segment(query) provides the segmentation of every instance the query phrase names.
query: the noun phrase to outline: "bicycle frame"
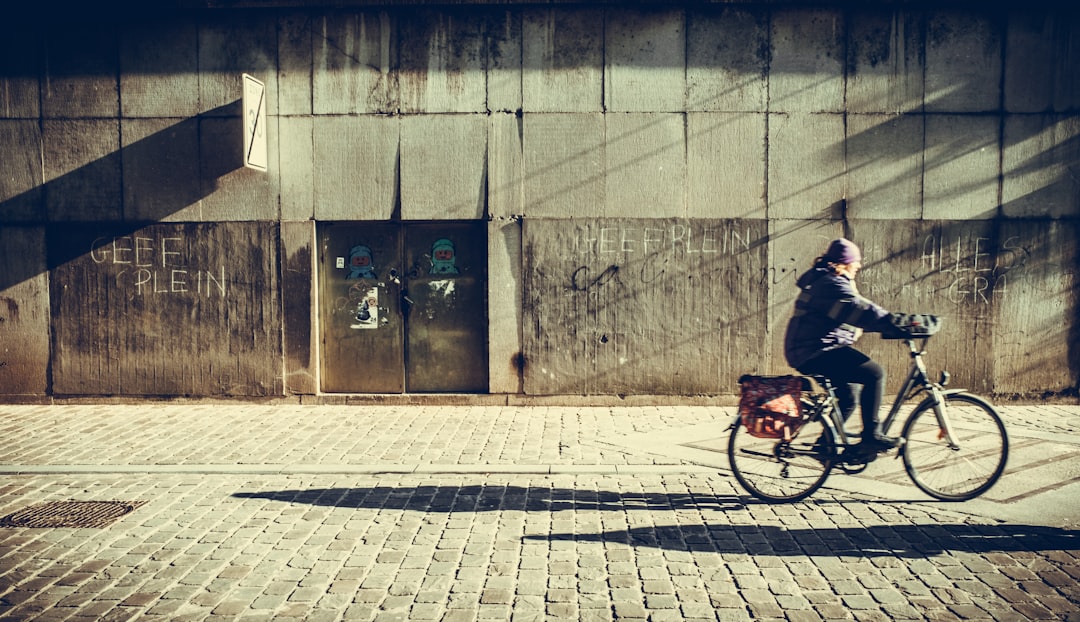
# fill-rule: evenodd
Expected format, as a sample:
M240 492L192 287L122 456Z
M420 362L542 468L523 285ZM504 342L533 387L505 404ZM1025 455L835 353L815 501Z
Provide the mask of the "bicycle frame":
M914 338L904 339L909 348L912 361L908 374L882 423L882 431L886 433L897 419L904 404L921 393L927 393L925 400L930 400L939 424L950 447L957 448L958 446L946 413L944 395L967 392L962 389L945 390L943 385L930 380L922 357L928 337L923 337L917 348ZM830 428L839 448L853 446L851 439L845 430L834 389L830 384L827 388L827 396L823 401L815 402L815 407L825 409L828 413L822 413L822 424Z

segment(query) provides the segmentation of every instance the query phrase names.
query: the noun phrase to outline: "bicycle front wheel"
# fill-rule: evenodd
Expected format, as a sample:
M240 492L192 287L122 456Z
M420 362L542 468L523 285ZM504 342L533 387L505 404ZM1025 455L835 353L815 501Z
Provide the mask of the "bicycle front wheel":
M789 502L801 500L812 494L823 485L834 464L833 438L830 430L816 420L807 423L791 441L753 437L742 424L736 424L729 437L728 454L731 469L738 482L753 496L768 502Z
M931 403L925 402L916 408L906 423L903 432L904 439L903 460L906 472L919 489L937 499L947 501L964 501L979 496L994 485L1005 469L1009 448L1005 428L996 410L985 400L971 394L951 394L943 397L945 412L957 444L952 447Z

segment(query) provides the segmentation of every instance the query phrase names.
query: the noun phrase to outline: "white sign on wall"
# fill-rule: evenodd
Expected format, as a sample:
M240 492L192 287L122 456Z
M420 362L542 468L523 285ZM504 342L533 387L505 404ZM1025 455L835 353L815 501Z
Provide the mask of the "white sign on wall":
M244 166L262 171L267 171L266 109L264 84L246 73L242 74L243 82L243 95L242 100L244 133Z

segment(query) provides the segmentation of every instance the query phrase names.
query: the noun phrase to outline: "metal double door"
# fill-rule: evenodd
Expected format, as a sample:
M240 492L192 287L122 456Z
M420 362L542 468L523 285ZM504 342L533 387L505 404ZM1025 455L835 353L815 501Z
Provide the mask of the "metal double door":
M322 391L334 393L379 393L486 392L488 387L486 274L487 256L486 228L483 222L423 222L419 223L377 222L322 223L318 229L319 267L320 370Z

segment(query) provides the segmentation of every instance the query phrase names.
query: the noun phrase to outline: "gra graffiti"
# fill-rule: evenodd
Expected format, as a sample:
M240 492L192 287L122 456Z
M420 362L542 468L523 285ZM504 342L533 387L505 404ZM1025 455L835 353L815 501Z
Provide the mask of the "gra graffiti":
M139 296L154 295L167 295L226 296L227 282L223 265L214 270L193 268L188 265L183 237L173 237L119 236L110 238L97 238L91 245L89 256L94 263L111 269L115 284L128 290Z

